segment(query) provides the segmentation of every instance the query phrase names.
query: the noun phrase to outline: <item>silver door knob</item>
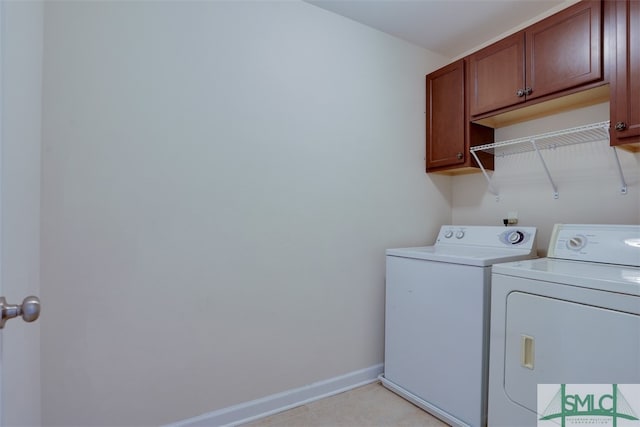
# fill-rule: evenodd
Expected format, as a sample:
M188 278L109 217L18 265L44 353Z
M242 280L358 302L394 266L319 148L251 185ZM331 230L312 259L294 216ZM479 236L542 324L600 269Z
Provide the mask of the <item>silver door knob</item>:
M624 122L617 122L615 126L615 129L618 131L624 131L627 127L626 123Z
M4 327L5 322L9 319L19 316L21 316L25 322L32 322L38 319L40 312L40 299L34 296L29 296L24 299L21 305L15 305L7 304L5 297L0 297L0 330Z
M463 158L463 153L459 152L456 155L456 156L458 160L462 160Z
M518 89L516 92L516 96L518 97L522 97L525 96L525 90L521 89Z

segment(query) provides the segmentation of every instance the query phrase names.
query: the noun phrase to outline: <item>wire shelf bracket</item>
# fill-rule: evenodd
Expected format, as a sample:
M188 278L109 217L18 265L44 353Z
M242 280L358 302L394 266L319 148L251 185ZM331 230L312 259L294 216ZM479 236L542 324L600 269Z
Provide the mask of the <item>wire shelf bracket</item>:
M619 158L617 152L617 148L615 147L611 147L613 151L615 162L616 163L619 174L619 178L621 182L621 187L620 192L623 196L627 194L627 186Z
M479 150L474 150L473 147L470 151L476 162L480 168L481 171L487 181L488 185L488 191L492 194L496 196L496 201L500 200L499 196L499 192L494 186L491 178L488 174L481 161L475 152Z
M499 156L506 156L514 154L535 151L541 163L552 188L554 199L559 199L558 187L552 176L541 152L547 149L553 149L563 146L606 140L610 142L610 121L604 121L597 123L526 137L471 147L470 151L488 183L488 191L496 196L496 200L499 201L499 192L493 183L476 152L481 151L495 155L496 148L500 149ZM615 147L611 146L621 183L620 194L627 195L627 186L617 152Z

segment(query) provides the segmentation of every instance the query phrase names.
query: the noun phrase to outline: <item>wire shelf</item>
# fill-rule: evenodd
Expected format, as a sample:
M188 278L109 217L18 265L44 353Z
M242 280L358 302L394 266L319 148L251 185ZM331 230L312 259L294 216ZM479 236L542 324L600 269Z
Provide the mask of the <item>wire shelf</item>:
M496 200L499 200L499 194L476 152L483 151L500 157L514 154L535 151L542 165L553 190L553 196L556 200L559 196L557 185L552 176L541 153L542 150L553 149L565 146L600 141L609 141L610 120L602 122L520 138L471 147L470 151L488 183L489 191L496 196ZM612 147L619 173L621 183L620 194L627 194L627 187L615 147Z
M559 147L578 144L605 140L609 140L609 121L602 122L551 132L499 142L471 147L469 151L474 152L481 151L496 155L503 156L540 150L549 149L554 149Z

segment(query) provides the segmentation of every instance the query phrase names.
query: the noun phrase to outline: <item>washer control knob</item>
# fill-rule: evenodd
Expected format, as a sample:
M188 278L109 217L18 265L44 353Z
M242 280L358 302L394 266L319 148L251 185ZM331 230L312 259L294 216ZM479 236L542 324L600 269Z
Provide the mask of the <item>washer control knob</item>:
M463 238L465 234L463 230L457 232L455 237L458 239L462 239Z
M453 231L451 230L447 230L444 235L445 239L446 237L447 239L452 237L453 235Z
M525 234L520 231L514 231L508 235L508 239L509 243L514 244L514 245L520 243L524 240L524 235Z

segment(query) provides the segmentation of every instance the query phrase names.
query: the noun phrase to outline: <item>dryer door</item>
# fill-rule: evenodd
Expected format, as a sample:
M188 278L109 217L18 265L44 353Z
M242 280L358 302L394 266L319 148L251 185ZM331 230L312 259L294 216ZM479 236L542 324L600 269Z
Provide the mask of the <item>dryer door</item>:
M640 316L578 303L520 292L511 292L507 298L505 357L505 393L515 402L535 412L537 400L537 384L595 384L640 383Z

